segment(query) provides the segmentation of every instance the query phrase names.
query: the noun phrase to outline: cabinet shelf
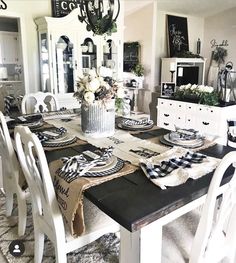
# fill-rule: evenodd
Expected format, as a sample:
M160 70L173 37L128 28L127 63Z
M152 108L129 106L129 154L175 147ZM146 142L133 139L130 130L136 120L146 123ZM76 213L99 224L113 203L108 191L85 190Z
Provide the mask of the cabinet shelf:
M82 52L83 55L96 55L96 52Z

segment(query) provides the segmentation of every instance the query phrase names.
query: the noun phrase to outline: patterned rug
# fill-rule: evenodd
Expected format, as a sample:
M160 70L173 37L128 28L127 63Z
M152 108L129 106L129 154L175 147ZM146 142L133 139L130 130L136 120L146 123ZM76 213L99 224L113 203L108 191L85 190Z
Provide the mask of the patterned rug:
M31 207L28 203L28 212L26 232L25 235L20 238L23 242L25 246L25 251L23 255L19 257L13 257L9 252L9 244L14 240L19 239L17 233L17 209L15 204L14 206L13 215L7 218L5 215L5 199L4 195L0 192L0 249L8 262L11 263L33 263L34 246L33 225L32 226ZM116 263L118 262L119 248L119 240L115 234L108 234L103 236L97 240L71 253L67 254L67 262L70 263ZM54 248L50 240L46 239L45 242L43 263L51 263L55 262Z

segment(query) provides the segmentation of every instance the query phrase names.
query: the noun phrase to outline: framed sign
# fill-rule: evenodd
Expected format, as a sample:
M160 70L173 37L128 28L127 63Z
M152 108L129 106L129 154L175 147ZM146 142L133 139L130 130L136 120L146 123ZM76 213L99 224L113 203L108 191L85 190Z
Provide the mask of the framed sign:
M181 17L177 16L167 15L167 28L168 38L169 56L172 57L182 53L185 51L189 51L188 35L187 18L185 17Z
M124 72L132 72L132 71L139 62L140 52L140 46L138 42L127 42L125 43L124 44L124 51L123 68Z
M51 0L52 12L52 16L55 17L63 17L69 14L73 9L77 8L79 0Z
M174 82L162 82L161 85L161 97L169 97L173 96L173 95L175 91L176 87Z

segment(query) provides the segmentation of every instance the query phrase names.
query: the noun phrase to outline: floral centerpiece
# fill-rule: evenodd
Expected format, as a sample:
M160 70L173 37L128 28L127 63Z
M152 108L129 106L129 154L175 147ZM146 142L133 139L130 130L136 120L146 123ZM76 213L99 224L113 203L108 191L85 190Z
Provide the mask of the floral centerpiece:
M77 90L74 95L81 103L81 123L82 131L87 135L91 137L105 137L114 134L115 128L115 101L118 101L117 105L120 105L120 101L125 95L125 90L122 85L115 81L109 77L102 77L97 73L92 70L88 73L79 78L77 85Z
M215 91L213 87L209 86L199 85L193 84L188 84L186 85L181 85L175 93L174 98L185 101L194 102L207 105L213 106L219 104L219 94Z

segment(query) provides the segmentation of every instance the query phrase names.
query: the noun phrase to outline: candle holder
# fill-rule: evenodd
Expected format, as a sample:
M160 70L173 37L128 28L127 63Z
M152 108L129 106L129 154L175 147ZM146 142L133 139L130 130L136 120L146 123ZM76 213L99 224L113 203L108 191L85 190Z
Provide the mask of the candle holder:
M171 82L173 82L173 76L175 72L175 70L170 70L171 74Z

